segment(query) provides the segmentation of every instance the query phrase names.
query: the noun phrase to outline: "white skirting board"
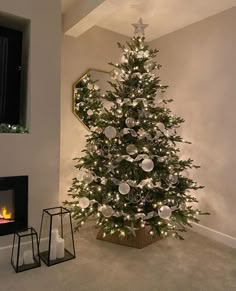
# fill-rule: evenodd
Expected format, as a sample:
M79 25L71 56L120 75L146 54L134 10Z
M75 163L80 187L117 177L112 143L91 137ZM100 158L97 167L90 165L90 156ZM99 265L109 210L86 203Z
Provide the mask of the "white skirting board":
M236 248L236 238L225 234L207 227L196 223L193 223L193 228L190 229L202 235L219 242L232 248Z

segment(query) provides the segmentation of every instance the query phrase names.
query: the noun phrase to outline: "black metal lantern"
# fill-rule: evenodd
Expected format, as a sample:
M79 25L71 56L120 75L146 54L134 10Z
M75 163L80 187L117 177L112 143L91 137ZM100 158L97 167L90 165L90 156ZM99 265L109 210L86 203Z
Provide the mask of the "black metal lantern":
M26 231L18 232L14 233L12 252L11 259L11 263L16 273L20 272L39 267L41 266L41 263L39 253L39 246L38 235L34 228L30 227L25 230Z
M70 260L75 258L75 250L73 232L71 214L69 210L63 207L54 207L52 208L44 209L42 215L39 239L40 256L43 261L47 266L51 266L62 262Z

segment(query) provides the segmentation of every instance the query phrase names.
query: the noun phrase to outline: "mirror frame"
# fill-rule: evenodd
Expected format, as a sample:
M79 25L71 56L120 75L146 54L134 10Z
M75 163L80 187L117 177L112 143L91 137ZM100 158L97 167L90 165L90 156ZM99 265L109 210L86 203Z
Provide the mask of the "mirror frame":
M75 88L77 83L81 81L84 77L84 76L89 74L90 71L94 71L102 73L107 73L110 77L113 70L109 71L111 72L107 71L98 69L89 68L91 69L86 70L85 73L82 74L80 78L75 81L72 86L72 112L83 126L89 131L90 131L90 129L81 119L76 113L75 108ZM99 86L99 79L97 83ZM92 81L94 81L93 79Z

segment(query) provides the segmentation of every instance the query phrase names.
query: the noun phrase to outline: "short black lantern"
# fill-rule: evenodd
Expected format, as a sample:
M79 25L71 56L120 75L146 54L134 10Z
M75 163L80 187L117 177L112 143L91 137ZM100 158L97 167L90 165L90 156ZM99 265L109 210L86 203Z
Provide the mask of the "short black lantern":
M19 232L14 233L11 259L11 263L16 273L20 272L39 267L41 266L40 258L39 253L39 246L38 235L34 228L32 227L28 227L27 230Z
M48 208L43 210L40 230L39 240L40 256L44 263L48 266L50 266L76 258L75 257L75 249L73 231L72 223L71 214L69 210L63 207L54 207L52 208Z

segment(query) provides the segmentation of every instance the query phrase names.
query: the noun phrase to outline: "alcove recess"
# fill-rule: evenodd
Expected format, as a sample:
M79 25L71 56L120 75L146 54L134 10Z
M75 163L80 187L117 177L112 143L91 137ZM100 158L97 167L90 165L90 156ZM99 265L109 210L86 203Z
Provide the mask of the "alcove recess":
M5 13L0 11L0 133L24 133L28 132L27 128L29 128L29 84L28 82L29 58L30 28L30 21L27 19Z

